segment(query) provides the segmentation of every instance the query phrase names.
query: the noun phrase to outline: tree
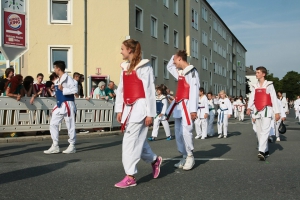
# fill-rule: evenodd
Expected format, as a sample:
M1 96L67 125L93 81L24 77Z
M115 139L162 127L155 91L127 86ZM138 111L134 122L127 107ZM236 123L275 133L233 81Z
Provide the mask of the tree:
M297 95L300 95L300 74L297 72L293 71L290 71L282 78L281 82L282 88L282 92L287 94L285 95L290 99L295 99Z
M278 77L274 77L273 73L268 74L265 78L266 80L274 82L273 83L274 87L276 91L282 90L282 84L279 78Z
M246 94L250 94L251 93L250 88L249 81L250 81L246 76L245 80L246 79L245 81L246 85L245 84L246 87L246 91L245 89L246 93Z

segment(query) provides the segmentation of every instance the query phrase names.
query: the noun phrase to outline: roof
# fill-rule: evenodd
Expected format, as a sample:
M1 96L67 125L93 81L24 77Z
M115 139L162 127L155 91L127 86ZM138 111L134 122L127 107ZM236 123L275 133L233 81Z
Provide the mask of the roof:
M246 67L246 76L252 75L256 75L256 71L250 68L251 67Z

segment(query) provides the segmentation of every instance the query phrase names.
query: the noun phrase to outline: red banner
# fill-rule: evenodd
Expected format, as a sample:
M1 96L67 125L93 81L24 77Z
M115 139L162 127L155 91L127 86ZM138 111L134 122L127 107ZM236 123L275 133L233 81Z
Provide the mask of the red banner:
M18 47L25 47L26 44L25 26L26 21L25 20L26 16L23 14L16 13L5 11L4 12L4 45L6 45Z

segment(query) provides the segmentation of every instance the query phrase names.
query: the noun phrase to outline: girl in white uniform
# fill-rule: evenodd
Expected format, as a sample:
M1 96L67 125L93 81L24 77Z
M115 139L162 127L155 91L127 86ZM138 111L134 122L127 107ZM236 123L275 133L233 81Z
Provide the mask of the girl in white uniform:
M286 97L282 96L282 91L278 91L277 94L278 99L281 101L281 105L286 115L287 114L288 114L289 111L288 104Z
M215 115L215 109L212 97L212 93L210 92L208 92L207 95L208 100L209 112L208 123L207 132L208 136L212 137L213 135L214 137L214 128L213 124Z
M195 138L195 139L199 139L201 136L201 139L205 139L207 136L207 130L208 120L207 122L209 111L208 100L205 94L204 88L201 87L199 90L199 100L198 105L197 118L195 121L195 129L197 134Z
M157 178L160 172L160 167L162 160L162 158L153 153L149 145L146 140L148 130L148 126L152 123L152 119L156 116L155 93L153 70L148 59L141 59L141 47L139 42L132 39L128 39L123 42L121 48L121 53L125 61L121 65L122 70L116 96L115 112L117 113L117 119L122 125L122 129L125 129L122 147L122 161L126 175L124 179L114 185L116 186L114 187L123 188L131 187L136 185L136 181L134 176L137 172L137 168L136 166L140 159L142 159L146 162L152 164L152 170L153 178Z
M219 94L220 96L219 101L218 118L218 134L219 134L218 138L222 138L224 135L224 138L227 138L228 120L231 117L232 113L232 109L230 100L228 99L226 94L224 90L221 90ZM222 131L223 129L223 133L222 135Z
M240 96L238 100L236 102L238 115L239 121L243 121L244 119L245 106L246 104L242 96Z
M149 138L147 139L150 141L154 141L158 134L159 128L160 123L162 123L167 137L167 140L171 140L172 138L168 121L166 120L166 116L165 114L167 109L168 103L167 99L165 98L167 97L162 94L163 90L163 88L159 87L157 87L156 92L157 93L156 98L156 112L157 110L156 116L155 116L153 125L152 136Z
M175 120L175 135L177 147L178 151L183 155L183 157L178 164L173 165L178 168L182 168L185 170L191 170L195 163L193 153L194 148L193 143L193 120L195 120L197 116L198 105L199 91L200 84L199 83L199 76L197 70L191 65L187 61L187 53L184 51L178 51L170 60L167 66L168 70L178 81L176 96L174 101L172 102L167 111L169 117L173 110L173 116Z
M294 101L295 116L296 120L298 118L299 119L299 123L300 123L300 119L299 115L300 111L300 96L297 96L297 100Z
M279 129L278 131L281 121L285 121L286 119L286 110L283 103L279 98L278 100L278 104L280 108L280 119L276 122L275 123L275 129L276 141L279 142L280 140L280 136Z

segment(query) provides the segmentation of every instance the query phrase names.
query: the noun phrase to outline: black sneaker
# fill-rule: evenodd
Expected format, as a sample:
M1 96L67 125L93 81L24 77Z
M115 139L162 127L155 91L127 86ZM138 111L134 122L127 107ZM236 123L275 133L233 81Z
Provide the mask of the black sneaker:
M258 157L261 161L265 161L265 153L261 152L259 152Z
M269 156L269 151L268 151L266 152L265 153L265 158L269 157L270 155Z

